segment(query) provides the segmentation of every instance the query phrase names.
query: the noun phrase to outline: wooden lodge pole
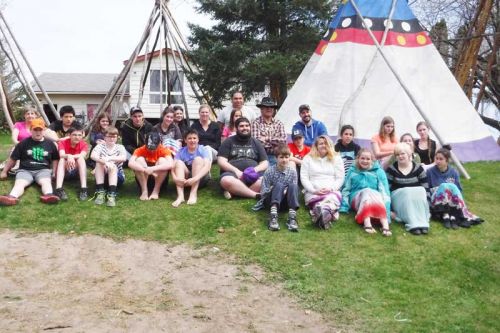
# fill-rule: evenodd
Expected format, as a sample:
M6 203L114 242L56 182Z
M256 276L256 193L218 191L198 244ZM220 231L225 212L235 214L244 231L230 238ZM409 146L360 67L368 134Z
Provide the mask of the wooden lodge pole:
M6 20L3 15L1 9L0 11L0 18L4 23L6 27L20 54L38 86L39 87L47 102L56 119L60 119L59 113L56 110L50 98L42 86L37 77L35 73L27 59L23 51L12 32Z

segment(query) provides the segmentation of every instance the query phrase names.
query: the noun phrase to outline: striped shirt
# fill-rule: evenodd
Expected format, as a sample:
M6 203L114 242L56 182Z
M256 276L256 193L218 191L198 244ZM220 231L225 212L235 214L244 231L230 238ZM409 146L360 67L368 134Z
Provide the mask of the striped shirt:
M106 159L108 157L114 157L121 156L126 157L126 151L124 146L120 144L115 144L111 147L109 147L105 144L99 144L93 149L93 154L97 154L97 157L100 158ZM119 171L123 171L123 162L119 162L115 164L117 165Z
M397 167L397 162L393 163L395 164L390 165L386 172L391 192L401 188L408 187L416 187L420 186L424 187L429 196L429 185L428 185L426 172L423 168L421 164L419 164L412 162L413 167L411 171L406 175L400 172L400 171Z

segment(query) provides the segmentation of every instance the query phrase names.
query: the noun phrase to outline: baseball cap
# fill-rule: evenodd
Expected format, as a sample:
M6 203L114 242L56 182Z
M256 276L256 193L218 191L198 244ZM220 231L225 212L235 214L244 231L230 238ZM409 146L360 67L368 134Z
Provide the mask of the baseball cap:
M143 113L143 111L140 107L136 106L134 108L133 106L130 110L130 116L131 116L136 113L139 112Z
M34 129L38 128L45 129L45 124L44 120L40 118L37 118L31 121L30 129Z
M292 140L299 137L304 137L304 135L303 131L299 129L295 129L292 133Z
M303 111L304 110L310 110L310 106L307 104L303 104L299 106L299 112Z

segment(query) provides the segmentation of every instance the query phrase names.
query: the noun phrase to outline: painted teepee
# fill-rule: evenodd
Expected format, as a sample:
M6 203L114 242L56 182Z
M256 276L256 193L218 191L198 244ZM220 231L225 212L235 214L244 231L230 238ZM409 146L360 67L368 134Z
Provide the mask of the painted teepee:
M367 146L372 136L377 133L381 119L388 115L394 118L398 135L408 132L416 136L415 125L424 118L429 122L442 143L451 144L454 152L461 161L500 160L500 149L469 101L464 94L405 0L352 0L344 2L331 22L326 33L288 95L277 116L289 130L298 119L298 107L302 104L309 104L314 118L325 122L330 135L337 136L339 127L345 124L352 124L356 131L356 137L361 144Z

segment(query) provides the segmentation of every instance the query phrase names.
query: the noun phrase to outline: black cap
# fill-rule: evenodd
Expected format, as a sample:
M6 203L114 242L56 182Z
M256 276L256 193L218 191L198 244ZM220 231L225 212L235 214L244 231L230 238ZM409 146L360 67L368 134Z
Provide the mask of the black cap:
M133 106L130 110L130 116L131 116L136 113L139 112L143 113L143 111L140 107L136 106L134 108Z

